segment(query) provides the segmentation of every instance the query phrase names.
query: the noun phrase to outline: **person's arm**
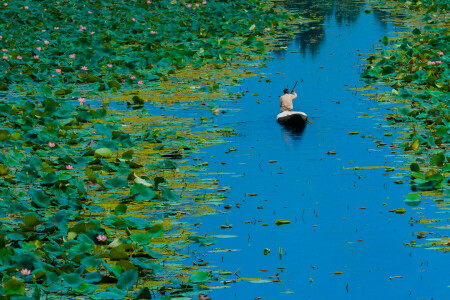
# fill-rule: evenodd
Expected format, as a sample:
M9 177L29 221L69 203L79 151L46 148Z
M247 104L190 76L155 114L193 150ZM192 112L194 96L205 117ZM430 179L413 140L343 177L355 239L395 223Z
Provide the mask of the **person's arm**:
M297 95L295 91L293 89L292 94L292 100L297 98Z

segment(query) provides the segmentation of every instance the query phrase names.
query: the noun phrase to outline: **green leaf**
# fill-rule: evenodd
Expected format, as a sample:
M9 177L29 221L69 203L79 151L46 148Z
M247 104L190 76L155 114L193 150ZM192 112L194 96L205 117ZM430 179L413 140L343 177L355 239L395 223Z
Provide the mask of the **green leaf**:
M138 244L142 245L146 245L150 243L150 239L149 235L141 232L139 233L137 233L130 236L131 240L132 240Z
M106 181L105 186L109 187L110 188L118 188L116 189L128 187L128 181L122 178L117 177L113 177L115 178L109 179L110 180Z
M283 225L292 223L289 221L291 220L285 220L277 219L275 222L276 225Z
M4 176L8 174L10 169L5 165L4 164L0 164L0 176Z
M32 201L37 207L46 208L50 207L51 203L50 197L47 195L41 190L35 190L33 189L29 191L29 195L30 195Z
M64 285L72 288L76 288L80 286L84 281L80 276L80 275L76 273L73 273L69 274L65 273L61 275L61 276L64 281Z
M166 187L165 186L162 190L162 193L161 193L164 199L171 201L176 201L180 199L180 196L172 191L170 188Z
M134 299L138 300L141 299L151 299L153 298L150 291L148 287L144 287L138 292Z
M410 170L414 172L420 172L420 166L416 163L411 163L410 166Z
M95 151L95 155L94 156L98 158L111 158L112 156L112 151L108 148L100 148Z
M189 279L189 282L195 283L208 281L209 279L209 273L207 272L196 272L192 274Z
M9 139L10 137L10 132L7 130L4 129L0 130L0 141L4 141Z
M405 197L404 202L409 206L418 206L421 202L421 195L417 193L410 193Z
M142 201L147 200L147 201L152 200L155 196L156 195L152 188L146 186L142 184L135 183L131 189L130 194L130 195L139 194L135 199L138 201Z
M120 203L122 204L119 204L115 207L114 212L115 215L122 215L126 213L127 212L127 208L126 204Z
M116 286L120 289L123 290L127 289L131 289L136 282L138 278L138 272L135 270L132 269L128 270L123 273L122 274L119 279Z
M158 190L159 184L164 183L167 181L162 177L155 177L154 180L154 186L156 190Z
M95 183L97 183L97 179L95 175L95 172L91 169L87 167L86 170L86 176L87 176L89 181Z
M125 152L122 155L122 159L125 160L132 160L132 159L134 152L133 150L129 150Z
M23 295L25 292L25 284L22 282L15 279L9 279L4 285L3 287L5 291L6 295Z
M150 228L149 228L147 232L150 237L161 237L163 235L164 231L163 225L161 224L155 224L155 225Z

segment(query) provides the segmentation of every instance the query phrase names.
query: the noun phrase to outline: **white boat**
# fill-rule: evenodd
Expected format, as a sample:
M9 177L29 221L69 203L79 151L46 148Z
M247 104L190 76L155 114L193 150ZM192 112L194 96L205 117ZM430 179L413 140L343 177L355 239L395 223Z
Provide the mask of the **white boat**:
M296 127L299 126L306 126L307 116L304 112L294 111L285 111L280 113L277 116L277 122L283 125Z

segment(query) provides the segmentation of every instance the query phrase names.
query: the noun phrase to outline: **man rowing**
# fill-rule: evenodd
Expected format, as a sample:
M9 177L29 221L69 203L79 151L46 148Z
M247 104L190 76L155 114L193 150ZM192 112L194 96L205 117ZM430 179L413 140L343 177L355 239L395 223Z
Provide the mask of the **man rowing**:
M288 89L283 89L284 95L280 97L280 108L281 112L288 111L292 111L293 109L293 100L297 98L297 94L295 92L294 87L292 90L292 94L290 94Z

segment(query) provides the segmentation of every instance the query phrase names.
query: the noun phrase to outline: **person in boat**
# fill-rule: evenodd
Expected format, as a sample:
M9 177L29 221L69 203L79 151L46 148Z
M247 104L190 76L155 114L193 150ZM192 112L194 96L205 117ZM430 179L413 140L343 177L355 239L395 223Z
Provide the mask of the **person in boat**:
M297 98L297 94L296 94L294 89L292 89L292 94L290 94L288 89L283 89L284 95L280 97L280 108L281 112L288 111L292 111L293 109L293 100Z

